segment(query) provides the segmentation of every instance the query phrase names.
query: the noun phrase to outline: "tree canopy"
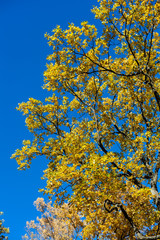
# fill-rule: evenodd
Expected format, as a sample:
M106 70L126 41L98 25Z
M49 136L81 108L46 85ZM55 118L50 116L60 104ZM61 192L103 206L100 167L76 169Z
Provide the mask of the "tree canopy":
M37 221L32 220L26 224L26 229L27 233L22 237L22 239L27 240L34 240L32 239L45 240L49 239L58 240L70 240L72 239L77 240L81 239L81 231L84 225L84 221L80 218L83 218L70 206L66 203L65 203L60 207L53 207L51 201L47 203L46 204L43 198L39 198L34 202L34 206L35 205L37 210L41 213L41 217L37 217Z
M92 10L98 22L99 29L85 21L78 27L71 23L66 31L57 26L51 34L45 34L52 52L47 58L47 68L44 74L44 88L51 92L45 102L31 98L25 103L21 103L18 108L26 117L26 124L33 137L32 141L28 140L23 140L23 147L15 152L12 157L16 159L20 170L29 168L32 160L38 156L45 156L48 166L44 171L44 179L46 179L46 187L43 191L55 199L55 204L60 206L66 202L74 207L76 213L81 215L85 221L82 231L82 239L160 239L160 203L158 175L160 167L160 57L160 39L159 35L160 15L160 2L153 0L99 0L99 5Z

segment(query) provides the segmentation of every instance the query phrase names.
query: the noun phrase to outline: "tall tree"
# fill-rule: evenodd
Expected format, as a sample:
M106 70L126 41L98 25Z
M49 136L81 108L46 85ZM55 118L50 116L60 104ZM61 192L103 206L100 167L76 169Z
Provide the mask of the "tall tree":
M23 142L24 146L13 154L19 165L19 169L29 169L32 159L38 156L45 156L48 162L48 166L44 173L47 184L43 192L56 197L55 203L60 205L65 201L72 205L84 217L86 224L83 229L83 239L160 239L160 200L158 182L158 176L160 165L160 81L159 77L160 67L160 38L158 33L160 21L160 2L153 0L99 0L99 5L92 10L96 17L102 24L98 32L97 28L87 22L82 22L80 28L71 23L66 31L57 26L53 31L52 35L46 34L49 44L54 51L48 58L47 69L44 74L45 79L44 88L52 92L44 104L38 100L30 98L28 102L20 104L18 108L26 117L26 125L34 137L33 141L27 140Z

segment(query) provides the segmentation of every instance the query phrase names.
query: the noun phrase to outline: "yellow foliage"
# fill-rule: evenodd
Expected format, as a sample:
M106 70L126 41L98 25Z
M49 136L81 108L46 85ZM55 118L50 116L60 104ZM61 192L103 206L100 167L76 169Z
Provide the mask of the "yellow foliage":
M158 173L160 166L160 81L159 77L160 67L159 43L160 39L159 32L159 20L160 6L158 1L149 0L99 0L99 5L92 10L96 18L101 20L103 31L98 32L97 28L86 21L82 22L80 28L71 23L66 31L57 26L53 31L51 35L45 34L49 44L53 49L52 54L46 58L50 61L44 74L44 88L54 94L46 99L46 103L30 98L28 102L19 104L18 110L22 111L26 118L26 125L34 137L32 143L28 140L23 142L23 147L15 152L12 157L16 158L20 169L29 168L32 159L38 156L45 156L48 160L48 167L44 171L44 178L47 182L46 188L41 191L55 197L55 203L60 205L66 201L74 207L75 211L83 216L85 223L83 227L83 239L133 239L147 239L147 236L160 236L159 223L160 199L158 189ZM104 203L109 203L104 207Z

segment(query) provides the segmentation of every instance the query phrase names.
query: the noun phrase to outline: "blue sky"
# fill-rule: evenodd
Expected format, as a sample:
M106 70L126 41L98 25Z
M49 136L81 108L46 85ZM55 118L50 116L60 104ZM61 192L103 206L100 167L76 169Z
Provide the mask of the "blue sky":
M10 157L14 151L22 146L21 144L24 139L29 139L30 135L25 125L25 120L21 113L15 109L18 104L23 101L27 101L29 97L36 98L42 100L47 96L47 92L42 89L43 81L43 73L46 68L46 57L51 51L44 36L46 32L51 33L52 29L57 25L61 25L61 27L65 29L69 23L73 22L77 25L80 25L80 22L87 20L93 24L94 16L91 12L92 5L96 5L96 0L83 0L79 1L71 0L61 0L57 1L53 0L0 0L0 55L0 73L1 77L0 96L0 107L1 111L0 124L1 131L0 146L0 191L1 195L0 200L0 211L4 211L5 226L10 227L9 240L20 240L22 235L25 233L24 227L27 220L36 219L37 213L32 203L38 198L43 196L37 190L43 187L45 183L40 179L46 166L46 160L41 158L34 160L30 170L24 171L18 171L16 161Z

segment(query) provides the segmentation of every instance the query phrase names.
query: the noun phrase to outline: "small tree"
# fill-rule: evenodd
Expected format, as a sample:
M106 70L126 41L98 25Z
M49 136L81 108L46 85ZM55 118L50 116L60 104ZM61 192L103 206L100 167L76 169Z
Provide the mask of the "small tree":
M45 156L48 162L48 166L43 175L47 180L47 185L44 192L56 198L55 203L59 205L67 200L75 209L83 215L86 223L83 232L83 239L160 239L159 221L160 217L160 200L158 188L158 174L160 166L160 81L159 77L160 67L159 43L160 39L158 31L160 22L160 4L158 0L99 0L99 7L94 7L93 11L96 18L101 21L102 27L99 32L94 25L83 22L80 28L71 23L66 31L57 26L52 35L46 34L49 44L54 51L48 58L47 69L44 74L45 78L44 88L54 94L46 99L46 104L32 98L26 103L21 103L18 108L26 117L26 125L34 137L33 141L25 140L22 149L18 149L13 156L17 161L20 169L30 168L31 160L37 156Z
M9 238L5 235L9 233L9 228L4 227L3 224L4 220L0 220L0 240L8 239ZM0 212L0 215L3 215L3 212Z
M77 239L81 239L81 230L83 226L84 223L82 222L81 218L68 204L64 204L60 207L57 208L52 206L51 201L47 203L45 203L43 198L38 198L34 203L34 204L39 212L41 213L41 218L37 217L37 222L33 221L27 222L27 227L26 225L27 234L22 238L25 240L36 240L34 239L45 240L49 239L58 240L66 240Z

